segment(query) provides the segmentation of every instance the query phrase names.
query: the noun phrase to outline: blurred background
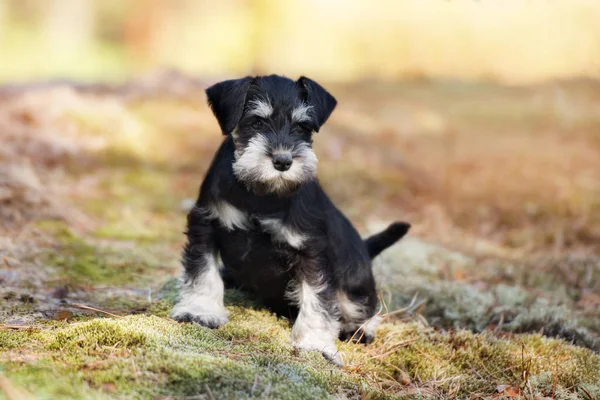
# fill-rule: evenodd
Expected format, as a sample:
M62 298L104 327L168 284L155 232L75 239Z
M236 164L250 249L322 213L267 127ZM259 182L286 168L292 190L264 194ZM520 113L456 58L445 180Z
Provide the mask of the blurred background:
M600 1L594 0L255 0L0 0L0 256L5 258L3 286L40 297L39 307L46 303L49 288L67 286L72 294L117 311L132 311L93 290L99 283L121 287L121 296L140 295L122 289L163 282L165 274L176 275L187 209L222 138L202 91L218 80L252 74L308 75L330 90L340 103L325 127L315 137L320 179L327 192L364 234L398 218L414 224L409 236L384 258L393 306L404 306L416 292L430 301L420 311L435 327L539 331L551 320L554 328L573 327L572 337L589 347L597 346L600 321ZM76 235L57 234L56 223ZM51 280L38 272L58 270ZM30 276L40 276L39 284L31 283ZM519 325L523 314L530 325Z
M480 1L472 0L380 0L372 3L359 0L223 0L100 0L0 0L0 96L20 99L20 120L5 119L7 124L21 123L38 130L27 146L52 132L44 143L51 148L62 140L74 146L93 135L94 151L133 157L144 164L166 164L179 180L190 168L196 175L180 196L193 199L196 185L220 140L214 119L205 104L203 89L218 80L252 74L308 75L325 85L339 100L339 106L316 145L321 158L321 178L333 197L365 230L370 221L400 217L413 218L417 231L438 241L461 245L483 241L493 248L521 252L597 248L600 237L600 3L593 0ZM4 131L4 153L22 160L24 136ZM54 163L66 164L58 155Z
M593 0L534 0L520 1L436 0L432 3L414 0L380 0L371 3L358 0L226 0L217 2L206 0L72 0L67 4L60 0L1 0L0 5L0 80L5 81L66 77L89 80L124 80L158 67L173 67L190 74L221 75L261 74L275 71L294 76L302 73L329 80L348 81L359 79L400 79L420 77L447 77L525 83L578 76L597 76L600 72L600 4Z

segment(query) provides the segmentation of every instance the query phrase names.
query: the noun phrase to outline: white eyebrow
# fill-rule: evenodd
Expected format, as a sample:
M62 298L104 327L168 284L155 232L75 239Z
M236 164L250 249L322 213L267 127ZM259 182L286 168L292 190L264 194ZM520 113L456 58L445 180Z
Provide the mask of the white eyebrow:
M266 100L258 99L249 101L250 107L248 113L250 115L255 115L264 118L269 118L273 112L273 108L271 104Z
M312 108L313 107L305 104L301 104L293 109L292 114L292 120L295 122L299 122L308 121L311 119L310 114L310 112Z

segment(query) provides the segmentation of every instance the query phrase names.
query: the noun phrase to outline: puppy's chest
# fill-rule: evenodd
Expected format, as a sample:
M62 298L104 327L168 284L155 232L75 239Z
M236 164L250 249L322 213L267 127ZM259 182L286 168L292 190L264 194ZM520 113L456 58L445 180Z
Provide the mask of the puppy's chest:
M308 239L308 235L289 222L287 222L284 214L280 213L276 215L261 214L240 210L229 204L222 202L217 207L213 207L211 214L218 221L220 228L230 234L239 238L245 236L250 240L257 235L268 235L274 244L285 245L298 250L304 247Z
M274 218L265 218L257 217L256 221L259 229L270 235L273 242L285 244L295 249L301 249L305 244L308 238L308 236L290 224L286 224L282 219Z

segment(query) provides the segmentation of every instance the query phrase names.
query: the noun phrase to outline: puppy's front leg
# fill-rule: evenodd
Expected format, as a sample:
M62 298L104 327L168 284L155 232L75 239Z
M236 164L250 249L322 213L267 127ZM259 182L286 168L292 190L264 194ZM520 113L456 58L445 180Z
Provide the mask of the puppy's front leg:
M291 293L291 297L296 301L300 308L298 316L293 326L291 336L293 346L301 349L313 351L320 351L325 358L340 366L342 365L342 360L335 344L340 328L340 324L334 304L325 285L303 278L296 282L295 290Z
M214 242L214 229L208 215L201 209L196 207L188 214L188 229L187 233L188 241L184 249L182 262L185 269L182 288L180 294L180 299L173 309L171 315L174 320L181 322L194 322L210 328L216 328L228 322L228 312L225 308L223 300L224 292L224 285L220 275L216 257L217 251Z

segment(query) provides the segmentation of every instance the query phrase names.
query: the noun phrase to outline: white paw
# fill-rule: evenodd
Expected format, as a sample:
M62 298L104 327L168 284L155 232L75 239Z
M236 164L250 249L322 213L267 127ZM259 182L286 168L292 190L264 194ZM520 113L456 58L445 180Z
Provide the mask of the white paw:
M200 325L206 327L213 329L217 328L223 325L228 322L228 317L224 316L204 314L200 314L198 315L186 312L181 313L173 313L172 316L173 319L179 322L192 322Z
M310 351L317 351L321 353L323 357L334 364L338 366L343 366L343 362L340 354L337 348L334 343L329 343L318 340L305 339L299 342L293 342L292 345L296 348L303 350Z
M206 263L207 267L203 274L194 280L189 280L183 283L180 293L180 300L174 307L171 313L171 317L178 322L193 322L209 328L217 328L228 322L228 312L225 308L223 302L224 286L213 256L207 256Z
M180 302L172 309L171 318L179 322L192 322L213 329L221 326L228 322L228 318L229 312L223 307L192 307L184 302Z

